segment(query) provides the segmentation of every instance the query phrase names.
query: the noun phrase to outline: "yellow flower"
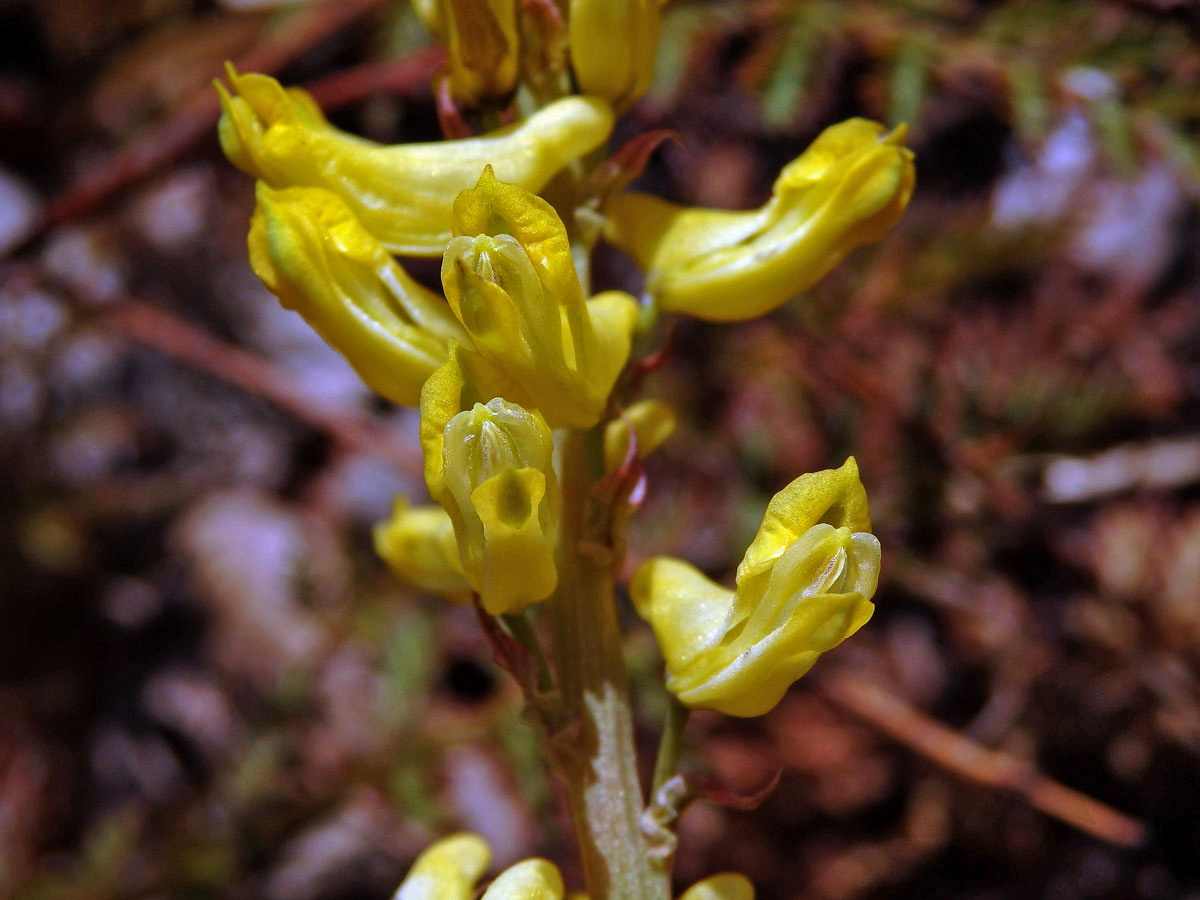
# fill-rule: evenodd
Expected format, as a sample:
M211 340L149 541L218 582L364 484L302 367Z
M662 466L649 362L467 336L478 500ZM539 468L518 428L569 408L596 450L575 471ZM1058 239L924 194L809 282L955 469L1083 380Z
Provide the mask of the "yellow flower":
M736 592L715 584L688 563L667 557L652 558L638 569L630 589L638 613L650 622L664 655L669 675L667 686L682 703L739 716L760 716L775 706L791 684L807 672L821 655L858 630L872 615L880 562L879 542L870 532L868 504L853 457L840 468L799 477L771 500L760 529L738 568Z
M570 0L568 23L568 38L572 64L581 92L602 97L618 108L626 108L644 94L653 76L658 45L660 0Z
M663 401L650 399L635 403L625 410L622 416L606 423L604 443L605 466L609 472L620 467L629 452L631 429L636 439L637 458L642 458L655 450L669 439L678 423L673 409Z
M346 358L372 390L397 403L412 406L418 404L422 382L447 358L449 339L468 340L443 298L415 282L365 229L338 195L319 188L290 188L276 191L261 181L256 188L257 205L247 240L252 268L286 308L298 311L323 338Z
M852 119L827 128L801 156L786 166L777 178L770 200L761 208L744 212L682 207L648 195L631 193L615 196L607 206L606 238L631 254L648 275L647 288L663 309L713 321L738 321L766 314L817 281L853 249L880 239L896 223L909 201L916 180L911 152L903 146L906 126L887 132L880 124L861 119Z
M680 896L679 900L754 900L754 889L750 880L740 873L728 872L707 877L691 886Z
M396 498L391 518L376 525L373 532L375 550L400 578L422 590L454 597L470 594L471 588L462 567L452 521L443 508L435 504L411 507L404 496Z
M500 372L504 383L496 385L496 393L541 412L552 426L590 427L599 420L616 379L629 354L631 335L637 316L637 301L622 292L607 292L585 301L574 265L566 230L551 204L518 186L497 180L489 166L473 189L460 193L453 206L455 238L446 247L441 278L451 309L470 335L476 350Z
M394 900L470 900L474 893L476 884L490 865L490 850L480 837L467 833L460 833L437 841L419 856L394 895Z
M463 570L485 609L494 615L519 611L549 596L558 582L554 558L558 507L558 486L552 463L553 446L550 430L541 415L499 397L484 400L471 369L472 362L487 362L452 345L449 360L426 381L421 400L421 440L424 453L426 481L432 497L446 510L453 524Z
M476 884L490 864L490 853L485 842L474 834L462 833L438 841L421 854L395 894L393 900L468 900L476 894ZM564 885L557 867L545 859L531 858L514 864L501 873L482 894L482 900L564 900ZM682 894L679 900L753 900L754 890L748 879L738 873L721 873L698 882ZM587 900L585 895L571 895L579 900Z
M567 164L597 147L606 139L613 125L613 110L602 99L573 96L553 102L520 123L477 138L385 146L337 130L327 122L311 96L299 89L284 90L275 79L259 74L240 75L230 67L229 76L235 95L217 85L223 111L219 126L220 141L227 157L242 170L276 188L295 186L321 187L338 193L368 231L392 252L422 256L440 256L451 236L451 205L456 194L472 185L486 165L492 164L500 177L536 192Z
M516 0L441 0L444 41L447 46L451 86L454 96L464 102L475 106L503 99L513 91L518 73L519 43Z

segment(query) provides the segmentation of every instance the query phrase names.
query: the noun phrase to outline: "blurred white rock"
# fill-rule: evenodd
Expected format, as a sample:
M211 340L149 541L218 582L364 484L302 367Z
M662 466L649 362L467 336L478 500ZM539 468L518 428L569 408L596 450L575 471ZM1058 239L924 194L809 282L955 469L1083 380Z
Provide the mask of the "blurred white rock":
M155 182L139 194L132 208L133 222L155 248L166 254L179 255L190 249L195 242L205 231L215 195L215 177L211 166L198 165L174 171L166 177Z
M309 548L299 514L265 495L251 490L216 492L191 507L174 526L172 537L179 551L191 565L195 586L214 614L214 652L221 666L269 687L289 669L318 663L325 636L317 619L303 606L300 595Z
M8 170L0 167L0 256L4 255L30 236L37 225L41 212L41 202L33 190Z
M69 318L65 304L54 294L41 288L32 286L27 289L11 288L7 287L0 288L0 347L17 349L30 352L44 350L51 340L61 332Z
M86 228L70 226L57 229L51 233L41 255L41 261L46 270L75 293L80 300L96 306L108 305L118 300L127 291L122 262L109 232L97 227Z

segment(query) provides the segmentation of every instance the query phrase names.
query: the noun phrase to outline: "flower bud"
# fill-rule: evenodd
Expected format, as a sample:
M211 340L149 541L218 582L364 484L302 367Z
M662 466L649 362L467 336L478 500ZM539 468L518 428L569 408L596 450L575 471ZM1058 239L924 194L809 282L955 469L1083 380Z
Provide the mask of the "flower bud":
M564 887L561 875L556 866L547 860L539 858L533 858L520 861L503 871L483 894L481 900L563 900Z
M665 311L681 313L712 321L738 321L766 314L817 281L853 249L880 239L896 223L909 201L916 180L911 151L904 147L905 125L887 133L880 124L861 119L852 119L826 129L801 156L786 166L776 180L770 201L758 209L742 212L682 207L648 195L631 193L615 196L607 206L606 238L631 254L648 275L647 289Z
M576 273L566 230L550 204L518 186L498 181L489 167L472 190L462 192L453 205L456 236L447 246L442 268L442 281L451 309L471 337L474 347L502 376L503 384L497 384L495 392L542 413L552 426L590 427L599 420L616 379L627 358L637 313L636 300L621 292L606 292L586 302Z
M432 497L446 510L453 524L463 570L485 609L492 614L516 612L547 597L558 583L554 557L558 509L558 483L553 469L551 432L540 414L498 397L482 402L472 364L487 362L454 346L447 363L431 376L422 393L421 436L428 486Z
M337 130L327 122L310 96L300 89L284 90L275 79L259 74L240 75L230 67L228 75L236 95L231 96L220 83L217 87L223 111L219 126L220 141L228 158L242 170L276 188L295 186L321 187L339 194L365 228L391 252L422 256L441 256L451 235L451 213L454 196L473 185L486 165L493 165L499 177L536 192L566 164L591 151L606 139L613 125L613 110L602 99L572 96L551 103L520 123L476 138L385 146Z
M638 613L650 622L668 665L668 688L682 703L739 716L760 716L775 706L789 686L811 668L819 656L858 630L871 617L879 573L880 547L870 528L868 506L853 457L840 468L799 477L771 500L761 527L738 568L736 592L715 584L688 563L665 557L652 558L638 569L630 589Z
M442 0L442 17L447 48L451 89L456 98L473 107L504 99L514 90L518 71L519 47L516 0Z
M725 872L705 878L691 886L680 896L678 900L754 900L754 887L746 876L733 872Z
M661 0L571 0L568 21L568 39L572 63L580 92L605 98L618 109L625 109L644 94L653 76L658 45Z
M621 417L613 419L606 425L604 440L605 468L610 471L620 468L629 452L631 432L636 439L636 456L642 459L667 441L675 430L677 419L673 409L663 401L650 399L635 403L625 409Z
M458 546L451 519L442 507L433 504L417 507L409 506L407 499L402 496L396 499L391 519L376 525L373 532L375 550L398 576L419 589L433 593L455 596L470 595L471 589L459 559Z
M419 856L394 895L393 900L469 900L475 894L475 886L490 864L490 851L486 843L475 834L461 833L437 841Z
M447 359L449 339L468 340L443 299L414 281L364 228L337 194L317 188L274 189L259 181L256 191L257 204L248 239L252 269L287 309L298 311L320 336L346 358L371 389L398 404L417 405L424 380Z

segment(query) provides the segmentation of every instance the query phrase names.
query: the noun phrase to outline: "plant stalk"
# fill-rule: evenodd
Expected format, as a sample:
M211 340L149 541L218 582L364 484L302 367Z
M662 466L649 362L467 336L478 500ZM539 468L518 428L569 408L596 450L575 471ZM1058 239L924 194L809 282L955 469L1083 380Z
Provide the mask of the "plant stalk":
M559 585L549 605L557 673L567 725L553 740L581 853L590 900L670 900L669 876L665 864L650 857L640 825L644 806L637 771L633 726L614 593L607 533L597 524L608 517L591 513L593 477L584 432L561 432L561 530L558 567Z

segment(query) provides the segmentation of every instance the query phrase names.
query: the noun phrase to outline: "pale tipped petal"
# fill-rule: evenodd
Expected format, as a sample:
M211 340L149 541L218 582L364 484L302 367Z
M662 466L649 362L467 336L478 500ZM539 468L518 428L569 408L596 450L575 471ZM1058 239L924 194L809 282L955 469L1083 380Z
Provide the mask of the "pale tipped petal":
M544 859L536 858L522 861L508 868L492 883L484 894L482 900L562 900L564 890L562 878L556 866Z
M849 457L840 468L801 475L774 496L768 505L762 522L738 569L737 581L740 587L767 570L794 540L813 526L822 523L838 528L847 527L852 532L870 532L871 526L868 501L854 457Z
M490 864L490 853L485 842L474 834L462 833L439 840L420 855L394 895L393 900L469 900L474 893L476 884Z

